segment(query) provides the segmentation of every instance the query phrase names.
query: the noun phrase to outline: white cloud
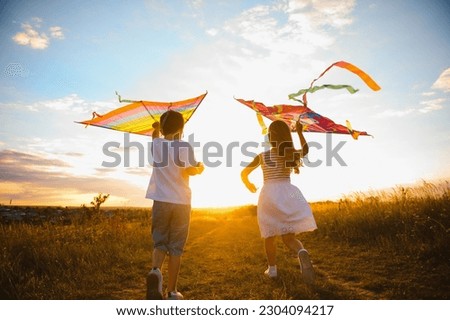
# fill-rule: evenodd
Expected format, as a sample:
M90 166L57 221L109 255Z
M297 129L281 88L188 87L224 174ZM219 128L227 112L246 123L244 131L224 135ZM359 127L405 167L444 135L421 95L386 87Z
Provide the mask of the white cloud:
M29 46L34 49L38 49L42 50L47 48L49 44L49 40L48 36L44 33L40 33L32 28L34 27L27 23L21 25L24 32L19 32L12 38L17 44L25 46Z
M41 111L44 109L50 109L56 111L69 111L72 113L84 114L88 114L93 111L101 113L117 108L117 104L110 102L104 101L100 101L88 102L81 98L76 94L70 94L70 95L60 98L49 100L40 101L30 104L24 106L32 111ZM17 106L21 108L21 105Z
M408 108L402 110L388 109L381 112L376 115L377 118L396 117L403 117L412 114L424 114L435 111L443 109L443 105L447 100L443 98L439 98L437 99L429 100L420 102L421 107Z
M45 32L40 32L41 25L43 21L41 18L35 17L31 19L33 24L27 23L23 23L21 26L23 32L19 32L15 34L12 38L13 41L19 45L28 46L34 49L42 50L47 48L50 43L50 36L51 37L57 39L64 39L64 35L61 27L57 26L54 26L49 29L50 34L49 38Z
M439 77L434 83L432 86L433 89L437 89L442 90L445 92L450 92L450 68L447 68Z
M43 19L38 17L34 17L30 20L32 20L35 27L40 28L43 21Z
M397 117L401 117L405 116L414 112L416 110L413 108L407 108L409 109L400 110L388 109L381 112L376 115L377 118Z
M330 27L338 30L352 23L351 13L355 4L354 0L340 1L332 1L322 0L320 1L293 1L281 2L273 6L265 5L259 5L245 11L241 15L227 23L224 29L233 34L240 36L251 44L261 47L269 51L275 51L305 56L312 54L319 48L326 49L334 43L334 34L329 31Z
M322 61L316 53L321 48L330 49L344 24L351 24L354 1L344 1L344 3L330 3L327 8L324 1L300 2L279 0L271 2L271 5L255 5L219 25L205 27L204 31L211 35L215 34L217 28L220 37L216 36L209 42L179 56L175 55L161 73L141 79L134 89L134 96L150 95L148 87L161 97L174 95L170 88L176 86L189 94L197 94L199 88L209 89L209 94L205 104L212 100L214 96L221 94L227 99L232 95L243 98L254 98L259 97L266 103L289 103L287 94L296 91L300 88L307 87L313 77L319 74L329 65L330 61ZM343 17L339 20L335 17L339 14ZM301 3L306 3L302 8Z
M291 20L302 23L306 21L312 25L320 26L323 25L327 25L338 28L351 24L353 21L349 14L351 13L355 5L355 1L353 0L336 1L330 0L294 1L288 1L287 10Z
M194 8L197 9L201 8L203 4L203 0L189 0L188 3L189 4Z
M437 98L439 99L435 99L421 102L421 106L422 105L426 106L420 109L419 108L419 112L424 113L426 113L443 109L443 105L442 104L447 100L443 98Z
M421 107L416 110L423 114L443 109L444 105L448 100L445 98L434 98L436 99L421 101L420 103ZM450 92L450 68L448 68L442 72L437 80L433 84L430 88L433 89L445 92ZM436 96L440 92L432 91L422 92L422 96L432 98L430 97Z
M50 30L49 28L52 37L56 39L64 39L64 35L61 27L57 26L53 26L55 27L50 27Z
M218 30L214 28L213 28L206 30L206 33L211 36L216 36L218 34Z
M0 151L0 200L13 199L17 203L35 204L52 203L60 205L79 205L84 201L88 201L99 192L109 193L116 198L117 202L129 201L145 205L148 201L143 196L145 185L142 181L138 184L132 182L136 179L136 172L141 171L142 180L148 180L144 169L132 168L131 172L126 174L128 179L117 178L120 169L111 172L110 176L99 175L97 170L90 174L83 174L76 171L80 158L71 164L56 158L54 155L43 152L24 152L7 149Z

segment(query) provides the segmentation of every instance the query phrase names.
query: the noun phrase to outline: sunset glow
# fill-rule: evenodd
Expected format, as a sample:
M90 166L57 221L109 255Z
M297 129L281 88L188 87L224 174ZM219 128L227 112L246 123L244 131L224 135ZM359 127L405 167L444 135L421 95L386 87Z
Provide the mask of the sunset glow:
M202 175L191 178L193 207L216 207L256 204L259 195L249 193L240 180L241 162L251 161L249 154L262 152L264 139L254 113L233 98L261 101L267 105L292 104L287 95L307 86L331 63L344 60L355 64L372 76L382 88L379 92L370 91L357 76L342 70L330 70L319 83L348 84L361 90L353 95L341 90L323 90L307 96L311 109L339 123L350 120L354 128L374 135L353 140L350 136L305 133L306 139L314 145L310 150L309 161L320 165L302 167L300 175L293 175L292 179L309 201L334 200L352 192L378 190L423 181L444 180L450 178L450 132L448 127L450 100L450 44L448 40L450 5L445 1L392 1L344 0L335 4L328 1L178 1L152 1L113 3L106 1L80 3L41 1L39 6L9 0L0 13L0 38L2 45L0 56L0 204L78 206L89 203L99 192L111 194L106 206L152 206L144 196L152 169L147 160L149 137L130 135L131 141L143 145L145 164L139 163L139 149L124 146L124 133L93 127L86 128L74 122L90 118L94 110L101 114L124 105L117 101L116 90L129 99L159 101L178 101L209 92L201 105L185 127L184 140L192 139L199 144L194 147L197 160L209 163ZM120 142L117 152L123 161L126 151L131 162L109 169L101 164L109 160L104 151L105 144L111 141ZM256 171L250 177L258 187L262 187L262 172ZM339 146L338 156L329 160L330 151ZM249 142L259 147L242 149Z

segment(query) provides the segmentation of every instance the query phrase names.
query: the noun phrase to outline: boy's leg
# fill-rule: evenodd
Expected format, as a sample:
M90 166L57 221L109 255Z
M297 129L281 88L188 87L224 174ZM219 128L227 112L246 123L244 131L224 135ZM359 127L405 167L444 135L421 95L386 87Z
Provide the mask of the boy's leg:
M174 204L175 208L172 217L169 240L170 239L169 247L168 276L168 285L167 289L169 293L177 291L177 282L181 264L181 258L188 236L190 221L191 207L188 205ZM179 294L178 298L182 298L182 294Z
M167 245L169 241L170 235L170 225L172 209L173 204L158 201L154 201L152 215L152 227L151 229L154 249L152 255L152 267L161 268L165 258L166 254L169 249Z
M180 268L181 264L181 256L175 256L171 255L173 256L169 256L168 271L168 286L167 288L168 292L172 292L177 291L177 281Z
M162 284L163 279L162 274L160 270L164 261L166 254L165 252L155 248L152 255L152 269L147 275L147 280L146 278L147 286L147 293L146 298L150 300L163 300L163 282Z
M147 276L147 299L162 299L163 297L162 293L163 281L161 270L160 270L164 262L167 250L166 244L168 241L169 236L170 214L171 207L170 204L158 201L154 201L152 213L152 236L154 247L152 254L152 269Z
M157 268L161 269L162 266L166 256L166 252L163 251L156 248L154 248L152 255L152 268Z

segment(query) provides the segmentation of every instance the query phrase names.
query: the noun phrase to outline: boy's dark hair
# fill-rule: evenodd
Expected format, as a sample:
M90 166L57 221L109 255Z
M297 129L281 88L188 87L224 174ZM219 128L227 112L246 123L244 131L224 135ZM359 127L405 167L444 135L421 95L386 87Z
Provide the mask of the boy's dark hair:
M164 135L176 133L179 130L184 128L184 120L182 114L178 112L171 110L169 110L162 115L160 119L160 123L162 132Z

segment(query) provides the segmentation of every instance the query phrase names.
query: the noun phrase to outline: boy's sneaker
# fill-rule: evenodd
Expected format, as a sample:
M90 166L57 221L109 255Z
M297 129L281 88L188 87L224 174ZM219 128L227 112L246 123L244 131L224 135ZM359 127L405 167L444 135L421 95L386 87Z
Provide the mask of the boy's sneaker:
M169 292L168 295L167 299L170 300L184 300L184 298L182 294L180 292L176 291L171 291L173 292Z
M270 267L270 265L264 273L267 277L272 278L272 279L277 277L277 270L276 266L274 267Z
M315 274L308 252L304 249L300 249L298 253L299 262L303 279L306 284L313 284L315 279Z
M162 289L162 280L163 282L161 271L158 269L153 269L148 273L147 278L147 295L146 299L149 300L163 300Z

